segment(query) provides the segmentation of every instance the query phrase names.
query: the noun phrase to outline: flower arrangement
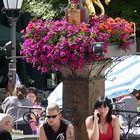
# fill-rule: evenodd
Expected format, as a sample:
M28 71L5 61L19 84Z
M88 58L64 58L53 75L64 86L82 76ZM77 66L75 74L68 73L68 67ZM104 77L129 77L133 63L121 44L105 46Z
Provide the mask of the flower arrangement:
M111 43L118 42L120 43L120 48L125 50L130 49L129 47L132 42L129 39L133 36L135 31L134 32L135 28L134 30L135 26L135 23L133 22L128 23L130 22L128 22L124 19L118 18L114 19L110 17L108 18L105 19L105 17L103 22L99 24L99 29L101 32L105 32L110 34L110 41Z
M69 67L72 71L76 69L81 69L85 63L90 62L94 60L99 60L105 56L97 56L94 52L93 44L96 42L103 42L103 53L107 53L107 49L111 42L123 42L122 49L126 50L129 45L128 41L134 31L133 30L133 23L129 23L123 19L118 18L116 19L106 17L102 17L97 19L91 17L89 23L81 23L79 27L72 24L68 24L66 20L64 19L56 21L46 19L45 21L39 19L36 21L30 21L26 29L21 31L24 41L22 45L24 50L21 50L21 55L27 56L26 60L27 62L37 66L37 69L44 73L48 71L61 71L63 66Z

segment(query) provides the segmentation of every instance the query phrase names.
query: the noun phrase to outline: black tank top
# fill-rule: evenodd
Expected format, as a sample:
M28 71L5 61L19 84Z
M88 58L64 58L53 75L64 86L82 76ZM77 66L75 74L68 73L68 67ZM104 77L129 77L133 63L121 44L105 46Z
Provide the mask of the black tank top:
M48 139L49 140L65 140L66 138L66 132L68 125L69 127L70 122L64 119L60 119L60 127L58 131L56 132L54 132L52 128L48 123L44 123L43 128L44 126L45 133Z

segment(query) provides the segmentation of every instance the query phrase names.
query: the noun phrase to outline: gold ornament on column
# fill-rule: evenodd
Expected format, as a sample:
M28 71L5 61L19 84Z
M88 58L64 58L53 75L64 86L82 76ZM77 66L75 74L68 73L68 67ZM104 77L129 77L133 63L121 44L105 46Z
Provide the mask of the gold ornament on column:
M84 7L88 9L90 15L95 15L96 17L96 11L94 5L94 4L98 7L100 8L101 12L100 16L106 15L105 14L105 10L103 4L99 1L101 0L85 0L84 5ZM111 0L105 0L105 4L108 5L110 1Z

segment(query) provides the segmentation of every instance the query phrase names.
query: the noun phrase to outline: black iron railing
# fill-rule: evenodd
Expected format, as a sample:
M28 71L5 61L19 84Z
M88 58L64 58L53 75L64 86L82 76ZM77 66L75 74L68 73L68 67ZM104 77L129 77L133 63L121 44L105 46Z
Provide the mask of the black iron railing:
M136 111L126 110L115 109L114 111L113 109L113 113L119 117L123 118L123 119L122 123L120 120L120 126L122 133L120 133L124 136L126 136L130 133L132 133L132 129L134 131L138 131L138 127L140 130L140 112Z
M127 137L129 133L131 133L134 128L139 128L139 132L140 130L140 112L136 111L126 110L122 110L116 107L117 108L113 109L113 114L117 115L119 117L123 117L123 122L120 122L121 134L123 137ZM19 108L25 108L30 110L26 112L23 116L23 120L28 123L35 122L36 122L37 126L42 120L44 121L46 117L46 113L45 108L43 109L39 115L34 112L35 109L41 109L43 108L33 107L28 107L22 106ZM72 119L75 115L71 112L73 111L67 110L66 111L62 111L62 116L66 118L69 118L69 120L74 120ZM87 112L86 113L85 111L83 116L86 116ZM85 119L85 118L86 117L82 118ZM31 119L34 118L36 119ZM78 117L79 119L79 116Z
M46 116L46 113L45 108L40 107L36 107L24 106L19 106L19 108L28 109L28 111L27 112L23 114L23 120L27 123L29 123L34 122L38 125L40 121L45 120ZM40 113L39 114L35 112L37 112L37 110L40 110Z

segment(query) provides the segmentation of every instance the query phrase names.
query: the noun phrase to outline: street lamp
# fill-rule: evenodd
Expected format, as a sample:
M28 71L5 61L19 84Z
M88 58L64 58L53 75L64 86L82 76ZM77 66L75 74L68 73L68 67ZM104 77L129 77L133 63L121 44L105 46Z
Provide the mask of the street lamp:
M9 19L11 28L11 39L12 43L11 58L12 56L11 63L9 65L9 70L11 73L10 75L12 79L13 85L15 85L16 81L16 27L17 21L20 15L20 11L22 4L23 0L3 0L4 8L2 10L3 13L5 13L7 18Z

